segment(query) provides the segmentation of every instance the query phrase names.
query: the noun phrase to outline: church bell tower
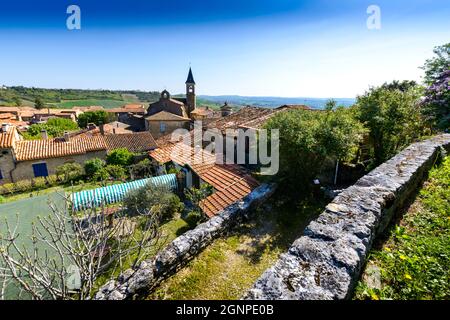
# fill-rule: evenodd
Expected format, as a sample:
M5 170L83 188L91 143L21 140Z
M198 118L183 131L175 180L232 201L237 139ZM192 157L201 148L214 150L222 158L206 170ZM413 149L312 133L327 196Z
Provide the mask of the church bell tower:
M193 76L191 68L190 67L186 83L186 101L188 109L187 112L189 116L192 111L196 109L196 105L195 82Z

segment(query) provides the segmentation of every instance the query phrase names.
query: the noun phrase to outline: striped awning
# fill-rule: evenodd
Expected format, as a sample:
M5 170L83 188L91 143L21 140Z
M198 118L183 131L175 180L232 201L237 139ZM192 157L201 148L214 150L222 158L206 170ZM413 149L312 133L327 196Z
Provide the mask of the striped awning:
M164 186L173 191L177 189L177 179L175 174L169 174L145 179L137 180L121 184L117 184L100 188L73 193L70 197L72 204L72 211L79 211L94 207L99 207L103 205L116 203L122 201L124 197L129 191L138 189L149 183L151 183L156 186Z

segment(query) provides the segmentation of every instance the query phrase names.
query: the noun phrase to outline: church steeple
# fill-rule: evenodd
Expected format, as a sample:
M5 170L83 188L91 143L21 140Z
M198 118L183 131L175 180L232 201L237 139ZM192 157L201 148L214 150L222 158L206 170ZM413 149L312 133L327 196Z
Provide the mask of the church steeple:
M195 84L195 83L192 72L191 67L189 70L188 76L186 82L186 84Z
M189 71L188 76L186 82L186 93L187 111L189 116L192 111L195 110L196 106L195 84L191 68L189 68Z

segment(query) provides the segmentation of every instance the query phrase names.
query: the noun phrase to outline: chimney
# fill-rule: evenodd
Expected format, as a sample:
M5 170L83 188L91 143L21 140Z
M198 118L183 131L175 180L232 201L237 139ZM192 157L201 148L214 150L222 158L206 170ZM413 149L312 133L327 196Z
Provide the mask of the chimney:
M48 135L47 130L43 129L41 131L41 135L43 140L47 140L48 139Z
M8 132L9 128L9 124L5 123L4 122L1 126L1 132L4 133Z
M105 124L101 123L100 122L99 127L101 135L104 135L105 134L104 129L104 125Z
M70 136L69 132L65 131L67 132L64 132L64 136L63 136L65 141L68 142L70 141Z

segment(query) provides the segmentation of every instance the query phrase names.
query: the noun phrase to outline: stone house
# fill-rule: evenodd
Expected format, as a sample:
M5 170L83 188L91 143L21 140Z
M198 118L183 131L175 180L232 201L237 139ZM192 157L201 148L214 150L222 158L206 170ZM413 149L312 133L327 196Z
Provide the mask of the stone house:
M164 135L169 134L176 130L180 128L189 129L190 125L190 118L182 116L172 113L165 111L161 111L157 113L145 118L146 131L149 131L156 139Z
M85 161L94 158L98 158L105 159L108 152L118 148L126 148L131 151L137 153L147 152L156 148L156 143L150 133L146 132L122 134L90 134L86 133L75 135L66 134L62 137L51 139L29 140L23 140L14 127L4 126L0 138L0 184L38 177L43 177L55 174L57 167L66 163L74 162L83 165Z
M197 150L192 146L179 142L176 143L165 140L158 140L158 148L149 152L149 155L157 169L158 174L164 174L168 168L173 167L182 172L184 177L183 185L186 189L193 187L198 188L203 184L209 184L213 189L213 193L200 202L200 207L205 215L210 218L231 204L243 198L259 185L258 181L250 175L246 169L238 165L232 164L222 164L218 159L222 155L215 155L208 152L201 148Z

